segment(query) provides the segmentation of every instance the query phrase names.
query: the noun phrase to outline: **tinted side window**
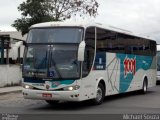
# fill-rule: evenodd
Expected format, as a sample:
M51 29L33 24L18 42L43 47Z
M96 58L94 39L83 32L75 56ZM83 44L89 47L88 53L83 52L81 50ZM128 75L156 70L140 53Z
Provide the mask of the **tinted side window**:
M123 46L125 50L125 52L123 53L130 54L144 55L146 56L155 55L156 53L155 54L156 48L156 42L152 41L142 38L137 37L124 34L118 33L117 39L119 40L119 44Z
M151 53L152 55L156 55L157 48L156 47L156 42L154 41L150 41L150 45Z
M122 53L124 52L124 48L119 44L117 37L117 33L112 31L105 30L103 29L97 28L97 52L105 51L112 52L117 52Z
M144 42L142 41L138 38L133 36L125 35L127 34L118 33L118 35L119 45L120 43L122 47L123 45L124 50L124 53L127 54L138 54L139 51L143 49L142 44L140 44Z
M157 54L156 53L156 43L157 42L146 39L138 37L116 32L102 29L101 28L97 28L97 48L96 46L97 50L95 51L100 52L102 51L116 53L130 54L143 55L148 56Z

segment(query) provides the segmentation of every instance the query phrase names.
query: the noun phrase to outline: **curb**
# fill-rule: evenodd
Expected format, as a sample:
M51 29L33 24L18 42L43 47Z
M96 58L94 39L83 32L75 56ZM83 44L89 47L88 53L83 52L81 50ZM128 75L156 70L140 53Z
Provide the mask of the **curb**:
M16 91L11 91L3 92L1 93L0 91L0 95L4 95L12 93L18 93L23 91L21 90L14 90Z

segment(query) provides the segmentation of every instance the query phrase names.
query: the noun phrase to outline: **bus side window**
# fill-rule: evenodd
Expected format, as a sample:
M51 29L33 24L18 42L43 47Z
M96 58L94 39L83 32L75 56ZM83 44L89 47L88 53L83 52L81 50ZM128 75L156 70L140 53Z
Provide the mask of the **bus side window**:
M87 76L89 73L93 64L94 57L95 53L94 55L95 49L95 27L90 27L86 29L85 38L86 47L85 50L85 55L83 65L83 77Z
M99 52L103 52L101 51L106 52L113 52L118 51L119 48L117 43L118 43L117 37L117 33L112 31L105 30L100 28L97 28L97 45L96 49L97 48L96 52L98 53Z

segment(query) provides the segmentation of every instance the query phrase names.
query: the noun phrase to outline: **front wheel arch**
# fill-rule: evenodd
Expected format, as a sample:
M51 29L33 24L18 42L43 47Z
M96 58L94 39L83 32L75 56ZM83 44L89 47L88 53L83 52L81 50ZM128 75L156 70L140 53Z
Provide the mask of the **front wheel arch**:
M100 77L100 78L96 80L96 89L98 87L99 83L103 84L105 91L105 96L106 94L106 84L103 78L104 77ZM96 94L96 90L95 88L95 92Z
M93 104L98 105L102 104L104 100L105 96L105 90L106 90L105 86L105 82L102 80L100 81L99 82L97 86L95 92L96 90L95 94L96 92L96 97L93 99L92 100Z

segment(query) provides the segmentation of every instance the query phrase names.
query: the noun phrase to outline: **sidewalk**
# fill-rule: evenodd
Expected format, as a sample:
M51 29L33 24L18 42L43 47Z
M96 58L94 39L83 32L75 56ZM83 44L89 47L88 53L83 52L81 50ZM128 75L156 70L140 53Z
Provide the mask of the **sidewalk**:
M21 92L22 90L22 86L15 86L13 87L8 87L0 88L0 95L2 95L15 92Z

